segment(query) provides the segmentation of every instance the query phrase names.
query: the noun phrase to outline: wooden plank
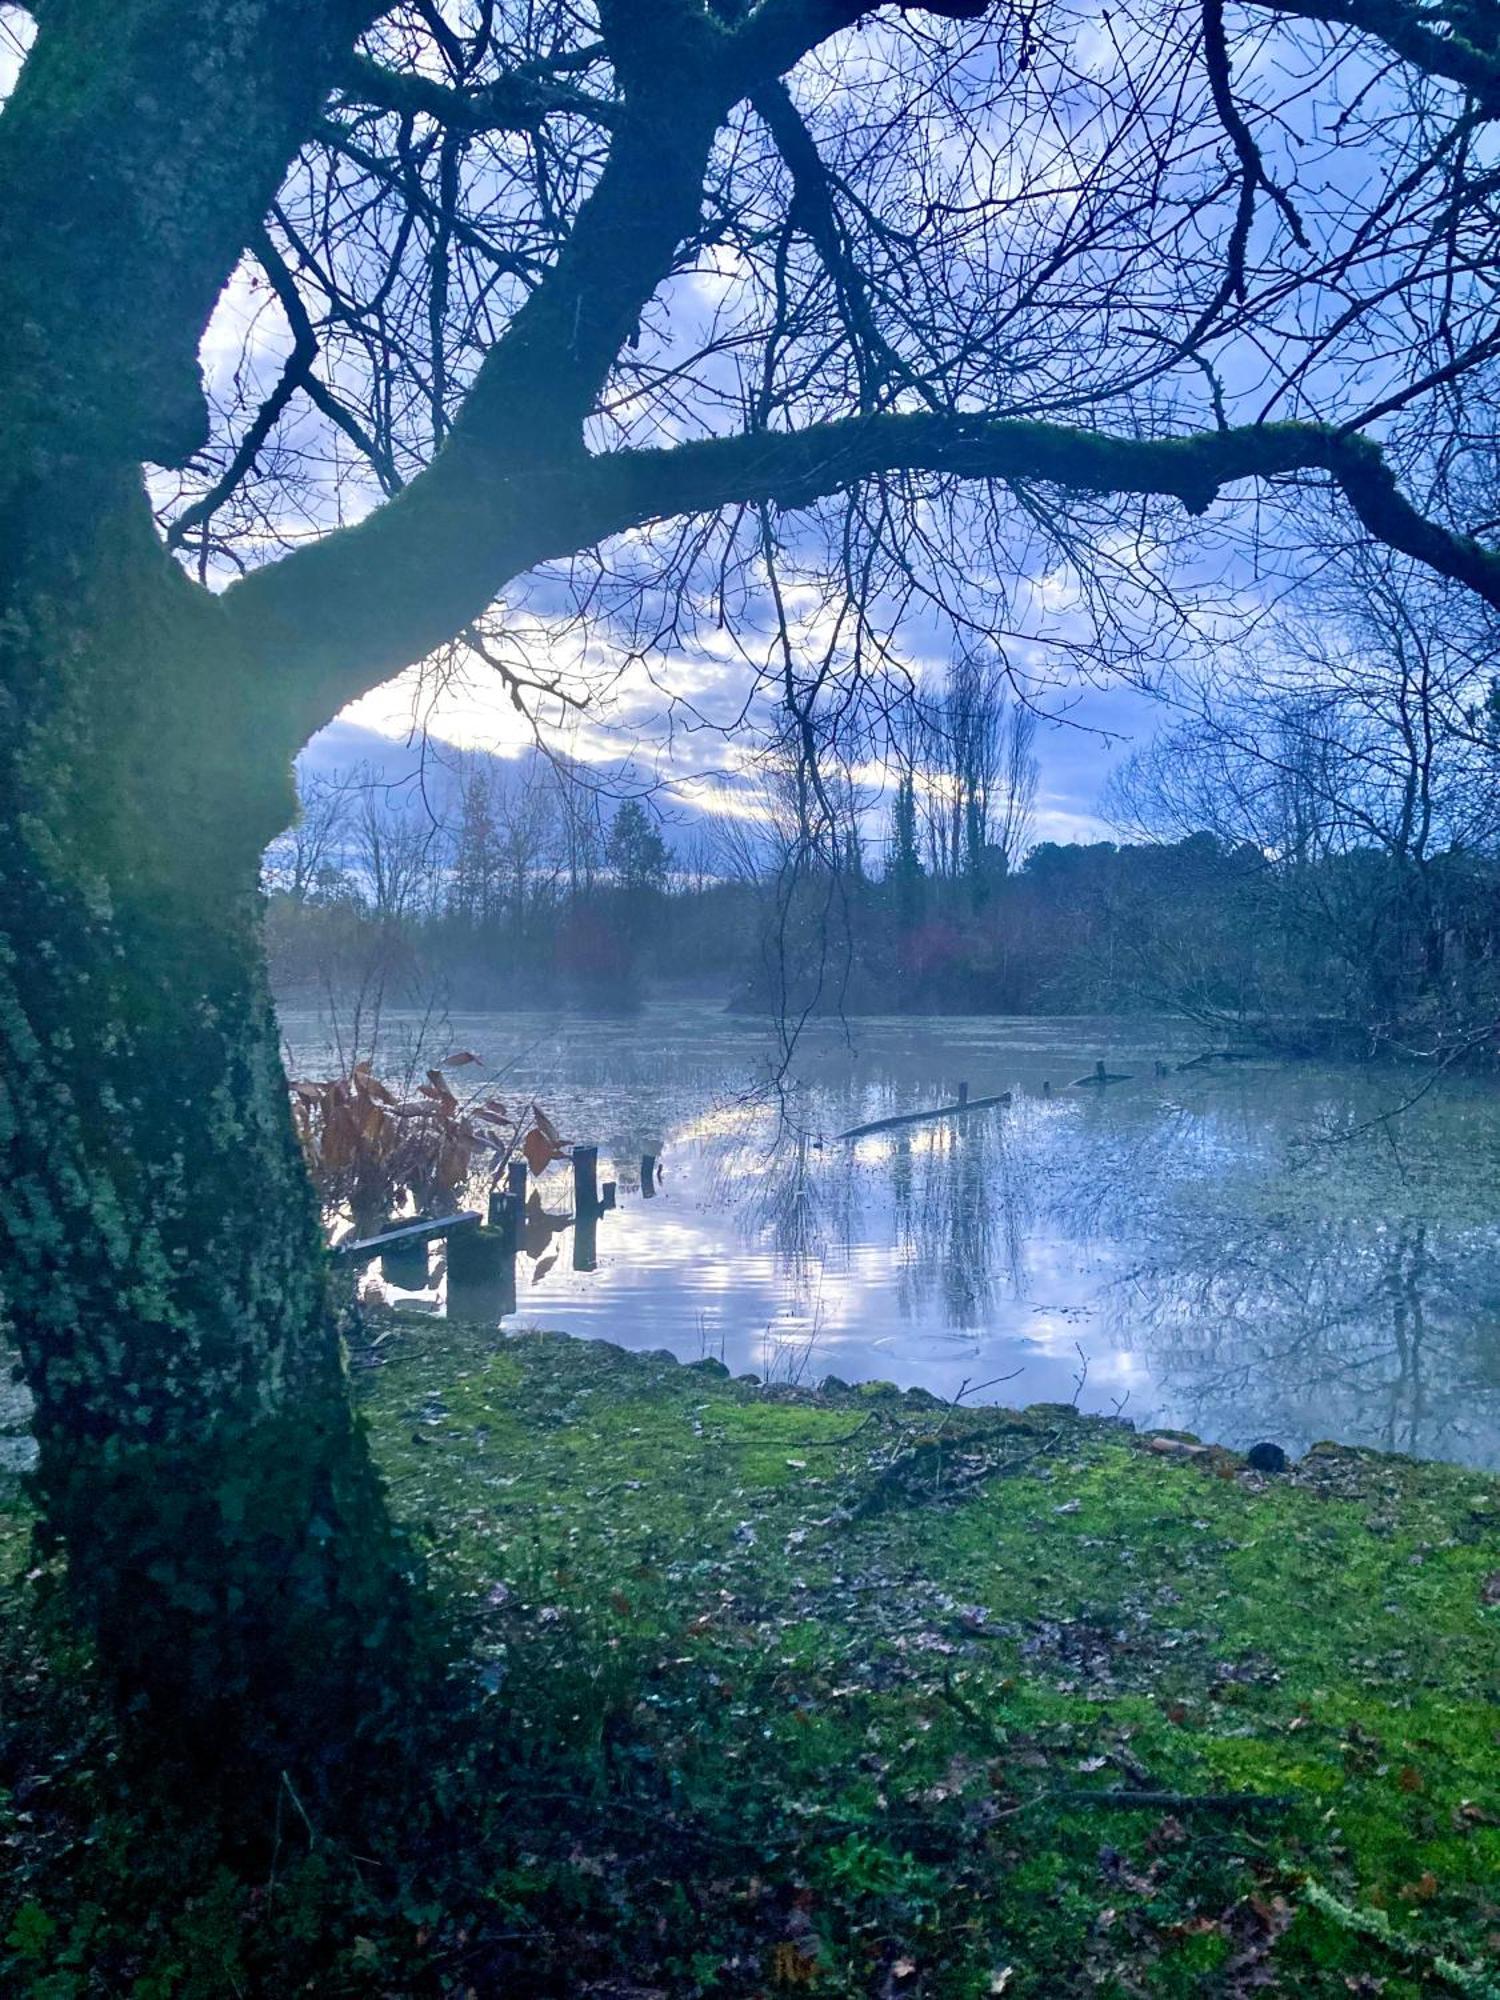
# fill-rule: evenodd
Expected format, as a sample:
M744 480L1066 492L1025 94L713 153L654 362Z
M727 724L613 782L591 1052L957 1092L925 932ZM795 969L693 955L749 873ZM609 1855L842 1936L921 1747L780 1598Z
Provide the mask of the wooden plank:
M863 1124L836 1135L835 1143L854 1139L931 1120L964 1116L977 1111L1010 1105L1012 1099L1009 1091L979 1099L969 1098L950 1104L882 1119Z
M373 1259L387 1250L446 1237L456 1232L478 1227L482 1219L477 1211L462 1211L450 1216L412 1222L367 1239L341 1243L333 1247L332 1254L335 1261L361 1262Z

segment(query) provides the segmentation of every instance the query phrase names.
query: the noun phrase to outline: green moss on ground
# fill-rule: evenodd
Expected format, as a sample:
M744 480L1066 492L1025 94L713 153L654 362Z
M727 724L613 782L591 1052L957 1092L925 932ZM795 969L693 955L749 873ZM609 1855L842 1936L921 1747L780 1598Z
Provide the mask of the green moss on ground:
M357 1360L360 1388L398 1510L426 1544L438 1592L468 1625L460 1669L483 1719L432 1778L438 1812L375 1856L352 1857L288 1815L274 1878L245 1879L112 1798L107 1732L93 1719L82 1671L38 1626L15 1513L1 1834L13 1859L0 1987L39 2000L316 1990L319 1994L896 1995L1500 1994L1500 1487L1464 1470L1324 1447L1284 1478L1262 1479L1225 1454L1159 1454L1122 1428L1057 1409L962 1411L888 1393L765 1390L715 1371L544 1335L513 1339L397 1316Z

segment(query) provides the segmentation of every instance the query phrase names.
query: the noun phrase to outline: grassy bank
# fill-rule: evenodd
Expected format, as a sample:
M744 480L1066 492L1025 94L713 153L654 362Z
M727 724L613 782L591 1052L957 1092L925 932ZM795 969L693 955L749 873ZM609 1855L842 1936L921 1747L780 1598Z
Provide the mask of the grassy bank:
M1224 1453L1171 1451L1066 1410L964 1411L885 1391L773 1392L697 1367L543 1335L512 1339L397 1317L355 1363L396 1506L429 1550L434 1586L471 1629L460 1667L483 1719L433 1774L434 1814L377 1855L351 1856L290 1811L272 1876L240 1877L119 1798L85 1676L36 1611L19 1503L9 1513L3 1837L10 1860L0 1989L43 2000L82 1995L517 1993L914 1995L1500 1993L1500 1541L1500 1483L1462 1470L1323 1448L1281 1477L1260 1477Z

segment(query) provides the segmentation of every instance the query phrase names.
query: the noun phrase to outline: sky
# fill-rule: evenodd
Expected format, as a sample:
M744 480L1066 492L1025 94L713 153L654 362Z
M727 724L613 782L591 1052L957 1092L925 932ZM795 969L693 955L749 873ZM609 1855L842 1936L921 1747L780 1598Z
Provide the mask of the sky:
M309 744L298 764L303 771L327 773L363 764L399 783L419 769L425 738L429 754L477 751L508 757L522 754L532 737L495 676L476 659L458 684L436 693L416 669L357 701ZM1162 717L1156 705L1128 685L1079 686L1056 688L1044 702L1035 746L1040 772L1033 838L1064 842L1112 837L1099 811L1100 792L1111 765L1149 736ZM659 692L640 677L626 675L611 705L569 732L568 748L603 772L667 780L660 804L668 819L708 799L732 805L734 751L721 740L665 729ZM244 290L238 273L205 337L202 362L211 387L242 363L248 324L256 317L272 360L283 331ZM707 708L734 714L744 682L744 666L726 650L705 650L662 663L663 676ZM14 83L32 27L26 17L10 12L0 35L0 101ZM707 304L715 302L712 274L703 277ZM928 662L926 677L942 672L940 663Z
M464 751L519 758L534 739L497 678L476 660L457 684L435 691L415 669L354 703L308 744L300 769L327 775L364 765L396 784L416 776L424 754L444 762ZM1043 703L1035 746L1040 775L1032 835L1034 841L1090 841L1117 837L1100 812L1100 794L1110 769L1161 725L1164 711L1151 698L1124 684L1059 689ZM663 779L657 804L667 821L689 822L698 806L735 811L734 743L705 734L668 736L642 687L625 688L618 712L599 712L565 737L571 752L625 786ZM707 703L718 693L727 707L738 699L738 682L730 664L696 656L687 661L698 698ZM860 775L875 790L878 773L869 768Z

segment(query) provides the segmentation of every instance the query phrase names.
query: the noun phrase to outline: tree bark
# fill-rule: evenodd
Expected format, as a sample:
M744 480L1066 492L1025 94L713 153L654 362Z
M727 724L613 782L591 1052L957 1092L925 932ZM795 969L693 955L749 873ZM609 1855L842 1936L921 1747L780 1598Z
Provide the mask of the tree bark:
M275 721L237 661L215 601L178 575L156 541L138 478L73 462L25 483L0 510L0 1138L0 1288L36 1404L38 1490L46 1529L65 1550L68 1589L139 1742L252 1815L270 1812L281 1776L325 1800L408 1697L421 1597L350 1404L313 1201L292 1130L260 945L259 853L291 813L291 776Z

